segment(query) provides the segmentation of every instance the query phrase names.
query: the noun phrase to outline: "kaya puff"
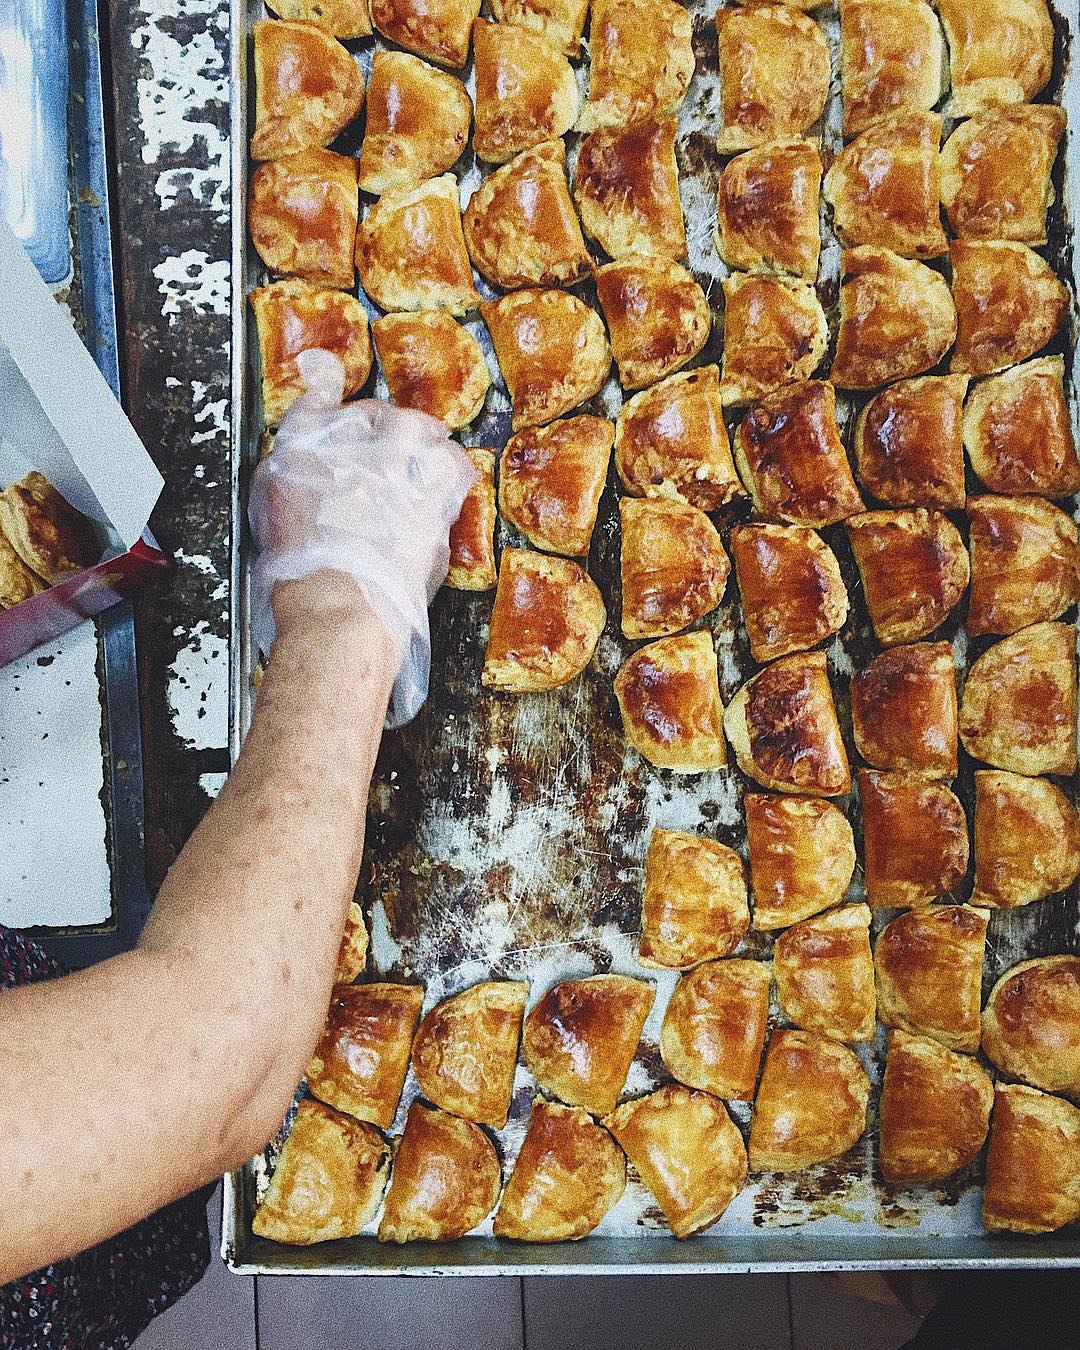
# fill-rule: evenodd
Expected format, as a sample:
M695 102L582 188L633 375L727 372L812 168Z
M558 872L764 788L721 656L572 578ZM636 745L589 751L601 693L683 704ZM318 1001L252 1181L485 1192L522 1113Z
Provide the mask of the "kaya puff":
M357 160L316 147L261 164L251 176L248 221L252 242L265 265L272 273L298 276L316 284L343 289L352 288L355 279L354 252L358 215Z
M957 715L956 668L951 645L946 642L900 645L877 654L851 681L851 711L855 748L874 768L913 771L931 778L953 778L957 771Z
M571 58L579 55L589 0L490 0L490 9L493 17L500 22L521 26L539 34Z
M45 584L22 560L4 533L0 529L0 610L8 609L45 589Z
M734 850L714 840L690 833L655 829L651 833L646 860L639 962L646 967L688 968L713 959L730 955L748 931L750 919L743 861Z
M1041 350L1059 330L1069 307L1069 290L1040 255L1024 244L1003 240L984 241L956 240L951 245L952 292L957 311L957 336L950 363L951 371L979 375L990 374L1027 360Z
M600 1116L612 1111L623 1089L656 993L651 983L611 973L557 983L544 994L525 1019L522 1041L522 1058L541 1088L570 1105L582 1106Z
M372 335L392 402L399 407L413 408L439 418L453 430L465 427L479 415L492 380L484 356L475 336L443 311L388 314L372 322Z
M358 184L361 191L376 194L413 187L452 168L466 148L472 115L472 102L460 80L410 54L380 49L374 53L368 90L364 138L360 150Z
M474 148L479 159L499 164L542 142L559 138L572 128L579 114L580 98L575 73L564 55L544 37L526 27L477 19L473 27L475 79Z
M602 127L624 127L650 117L674 115L686 94L695 68L691 16L677 0L592 0L589 47L590 55L589 94L575 129L587 133Z
M253 159L264 160L330 143L347 124L357 117L364 102L364 78L359 66L345 47L317 24L281 20L258 20L252 25L255 78L255 125L249 149Z
M928 780L923 774L908 771L886 772L864 769L858 771L864 835L864 879L868 904L874 908L913 908L956 896L966 878L969 855L968 827L963 805L945 784Z
M963 0L938 0L941 19L949 45L952 94L946 112L958 119L994 105L1021 103L1038 95L1050 80L1053 52L1053 27L1046 0L998 0L998 3L974 6Z
M839 726L824 653L817 651L782 657L750 679L735 695L724 714L724 727L741 771L763 786L778 791L828 797L849 793L851 785L849 764Z
M987 1231L1003 1230L1031 1234L1051 1232L1080 1217L1080 1111L1070 1103L1019 1084L997 1084L986 1167L982 1220Z
M503 549L481 682L487 688L518 694L551 690L572 680L588 666L606 619L602 597L594 582L580 566L566 559L520 549Z
M731 567L716 528L702 511L680 502L622 497L619 502L621 529L621 552L622 632L629 639L657 638L675 633L714 610L722 599Z
M339 948L334 979L335 984L350 984L365 970L369 943L368 934L361 907L353 900L349 906Z
M370 36L372 32L368 0L276 0L271 8L282 19L311 21L340 39L352 39Z
M857 863L852 828L844 814L832 803L817 799L747 793L744 799L751 884L754 899L753 928L761 932L783 928L839 904L846 894Z
M725 406L746 404L782 386L809 378L825 356L828 344L828 323L813 286L800 282L787 283L775 277L732 273L721 283L725 299L723 367L721 398Z
M839 631L848 614L848 597L836 557L817 532L807 527L753 523L731 528L730 543L742 599L744 620L753 660L762 663L813 646Z
M981 993L988 911L963 904L914 909L893 920L878 936L875 952L878 1018L888 1027L898 1027L912 1034L931 1037L951 1049L973 1054L979 1049Z
M1063 385L1064 361L1060 355L1033 360L984 379L973 388L964 410L963 437L973 470L991 492L1066 497L1080 491L1080 467Z
M975 772L975 879L972 903L992 907L1010 908L1034 902L1070 887L1080 873L1080 818L1074 805L1060 788L1048 780L993 770Z
M702 288L682 265L666 258L631 255L596 269L594 276L598 299L605 318L621 384L626 391L649 387L681 368L702 350L708 339L712 320L709 305Z
M992 1064L1004 1073L1046 1091L1061 1091L1073 1096L1080 1094L1080 956L1061 954L1023 961L1006 971L994 985L982 1016L982 1049Z
M443 66L458 68L463 67L468 59L471 27L480 10L481 0L370 0L371 16L374 27L384 36L409 51Z
M1009 497L988 495L974 496L968 499L969 537L972 582L966 622L969 635L1008 634L1031 624L1055 619L1080 599L1080 532L1075 521L1061 509L1038 497Z
M840 81L843 94L843 135L851 138L885 115L931 110L941 97L944 47L939 21L930 5L921 0L840 0L840 40L839 59Z
M672 118L646 120L623 129L605 128L591 133L581 144L574 177L574 194L584 230L614 259L633 253L676 259L686 257L687 249L675 152L676 120Z
M856 471L860 484L888 507L910 506L948 510L962 509L965 502L965 468L963 448L963 402L969 384L966 375L923 376L897 382L881 390L859 411L854 432Z
M819 194L823 166L817 145L806 139L792 139L752 149L731 159L722 170L717 191L717 249L728 267L754 272L773 271L792 275L808 282L816 280L820 250Z
M702 773L727 766L722 706L718 684L717 659L709 631L697 631L658 640L636 651L623 662L614 683L626 738L652 765L679 773Z
M93 523L66 500L36 469L0 493L0 530L25 567L50 585L94 565L100 558L102 549ZM9 565L9 583L15 591L40 589L21 576L17 568Z
M830 58L826 38L820 25L803 13L786 5L760 5L747 8L720 8L716 15L721 83L720 105L723 122L716 144L721 155L750 148L800 135L822 116L830 80Z
M497 517L494 479L495 455L490 449L475 447L465 451L479 476L467 494L457 521L451 528L449 537L450 559L446 585L453 589L480 591L492 589L497 580L493 538Z
M777 936L772 958L779 1005L784 1016L796 1026L846 1043L873 1039L875 1023L875 994L874 971L869 932L871 913L867 905L845 905L798 923Z
M545 551L577 556L587 554L610 461L615 426L605 419L584 415L556 421L543 427L531 427L512 435L503 452L500 465L499 504L503 517L522 532L533 546Z
M771 967L768 962L732 959L708 962L681 976L671 996L661 1029L660 1050L667 1069L680 1082L727 1100L752 1100L767 1035Z

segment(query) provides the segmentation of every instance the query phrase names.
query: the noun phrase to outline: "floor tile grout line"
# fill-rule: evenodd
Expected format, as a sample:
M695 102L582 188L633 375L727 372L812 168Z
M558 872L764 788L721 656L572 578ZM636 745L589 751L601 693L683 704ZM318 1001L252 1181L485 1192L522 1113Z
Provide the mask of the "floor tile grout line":
M261 1338L260 1334L259 1313L259 1276L251 1276L253 1284L253 1294L252 1305L254 1324L254 1344L255 1350L260 1350L260 1342Z
M521 1340L522 1350L529 1350L528 1340L526 1307L525 1286L525 1278L521 1276L518 1277L519 1289L519 1295L521 1314Z
M794 1318L792 1288L790 1275L784 1275L788 1317L789 1337L789 1350L795 1350Z

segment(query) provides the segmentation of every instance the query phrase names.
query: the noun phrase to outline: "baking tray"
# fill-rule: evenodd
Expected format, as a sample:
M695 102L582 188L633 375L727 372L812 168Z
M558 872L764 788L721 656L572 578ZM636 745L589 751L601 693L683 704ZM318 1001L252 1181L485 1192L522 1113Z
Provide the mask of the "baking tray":
M643 862L652 827L698 829L744 851L740 804L744 784L735 770L685 778L651 768L624 740L611 682L631 645L620 637L617 486L613 470L604 491L588 565L608 601L609 620L590 668L567 688L523 698L492 695L479 686L492 595L442 591L431 609L433 657L430 698L415 723L384 738L371 793L365 856L357 892L372 925L371 973L426 984L425 1008L484 978L529 979L532 1002L556 980L610 969L654 980L659 994L626 1088L631 1096L648 1090L664 1072L655 1043L676 972L642 971L635 961ZM458 1243L381 1246L372 1235L306 1248L285 1247L253 1236L249 1221L274 1160L276 1144L227 1181L221 1251L232 1269L247 1273L380 1274L707 1273L873 1268L1024 1267L1080 1264L1080 1228L1033 1240L981 1232L977 1168L939 1185L910 1191L883 1185L870 1154L869 1132L851 1155L806 1173L756 1177L712 1230L685 1243L671 1238L650 1195L632 1173L626 1196L591 1236L579 1243L532 1246L493 1239L489 1222ZM245 488L260 436L258 351L245 296L266 278L246 238L251 23L267 14L260 0L232 0L233 380L233 462L236 514L231 661L231 746L235 758L250 716L256 653L248 640ZM718 104L714 1L691 0L698 68L680 118L679 158L692 268L718 308L724 268L713 246L715 185L722 162L713 149ZM1064 0L1055 0L1056 66L1048 94L1071 109L1069 132L1055 172L1059 201L1051 216L1051 257L1059 273L1075 283L1069 189L1079 181L1080 75L1066 58L1077 38L1077 19ZM1066 896L991 917L984 987L1022 956L1080 949L1080 906L1075 889ZM724 702L753 671L731 586L726 602L701 624L715 635ZM858 604L852 621L828 649L841 718L849 723L845 677L876 648ZM509 406L483 325L468 321L487 353L497 382L465 443L500 447L509 436ZM510 1121L497 1137L507 1174L523 1135L534 1087L519 1064ZM835 307L839 251L826 227L819 291L827 311ZM838 89L835 82L820 130L827 160L841 145ZM842 528L827 530L853 596L859 584ZM877 1041L858 1052L879 1085L885 1039L879 1027ZM613 378L590 407L613 417L622 398ZM963 631L955 619L947 627L963 671L969 662ZM772 937L751 932L739 953L766 955ZM457 168L466 193L481 180L469 154ZM971 811L971 762L964 761L957 789ZM838 24L832 5L819 13L835 53ZM393 1133L399 1132L416 1087L410 1074ZM720 358L720 326L695 365ZM349 44L366 69L376 41ZM1058 349L1075 355L1075 315ZM522 542L500 521L497 544ZM352 152L359 138L353 127L337 147ZM731 1112L745 1128L750 1108L735 1102ZM856 404L842 399L843 420L850 422ZM875 934L893 913L874 912ZM386 395L380 375L365 392ZM849 899L860 899L858 869Z

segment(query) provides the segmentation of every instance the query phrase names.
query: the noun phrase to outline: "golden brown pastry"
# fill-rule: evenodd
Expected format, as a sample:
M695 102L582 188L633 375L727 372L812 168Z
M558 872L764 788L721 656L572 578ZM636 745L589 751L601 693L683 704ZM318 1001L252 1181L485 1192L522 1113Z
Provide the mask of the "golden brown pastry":
M818 526L833 524L865 509L853 479L836 423L836 402L834 386L822 381L804 381L775 391L750 406L734 437L734 452L741 476L751 492L755 510L762 515L795 524Z
M746 1149L741 1134L722 1101L706 1093L691 1090L679 1085L667 1085L650 1095L624 1104L605 1121L659 1204L676 1238L688 1238L716 1222L743 1188L747 1177Z
M830 59L826 38L820 25L803 13L787 5L769 4L745 8L720 8L716 14L721 82L720 106L723 123L716 143L721 155L782 140L801 134L822 116L830 82Z
M590 54L589 95L578 120L577 131L590 132L602 127L624 127L648 118L675 114L685 95L696 65L692 44L692 19L686 8L675 0L592 0L589 47Z
M744 797L749 861L754 902L753 928L766 931L782 928L832 907L844 898L856 866L856 854L851 826L841 811L831 803L817 799L749 793Z
M4 533L0 529L0 610L8 609L45 589L45 583L26 566Z
M966 402L963 426L964 443L974 471L991 492L1034 494L1050 497L1070 497L1080 489L1080 466L1063 386L1064 362L1060 355L1033 360L990 377L977 384Z
M930 778L953 778L957 771L957 673L951 645L947 642L905 644L877 654L851 681L851 710L855 748L875 768L912 771Z
M875 952L878 1018L886 1025L934 1039L952 1050L973 1053L979 1049L982 968L989 911L965 905L934 906L909 911L891 922L878 936Z
M388 314L372 322L372 335L391 399L396 405L426 412L445 422L452 429L462 429L479 415L492 380L482 351L474 335L444 312Z
M47 480L41 473L35 470L0 493L0 530L23 563L38 577L52 585L97 563L103 552L94 523L70 504ZM29 584L12 568L13 591L28 588Z
M661 639L637 650L623 662L614 682L626 738L653 765L680 773L701 773L727 766L727 752L724 738L723 709L719 692L716 654L709 631L698 631Z
M591 266L567 184L565 168L565 144L555 139L526 150L485 178L468 203L463 218L466 243L475 266L491 284L502 287L571 285L586 276Z
M862 486L889 507L917 506L947 510L961 510L965 501L965 477L962 406L969 382L965 375L925 376L898 382L880 391L859 411L853 437L857 475Z
M840 296L840 324L830 377L837 386L848 389L869 389L923 372L938 363L955 340L956 313L949 287L942 276L922 263L900 257L887 249L865 246L843 250Z
M942 93L943 43L940 26L932 8L921 0L840 0L840 36L839 65L843 104L843 136L852 137L883 116L933 108Z
M943 1180L974 1162L986 1141L994 1095L993 1083L983 1068L970 1056L955 1053L934 1041L895 1029L888 1032L888 1051L880 1107L880 1154L883 1177L890 1183L930 1182Z
M581 144L574 177L574 195L584 229L613 259L633 253L676 259L686 256L687 248L674 146L677 127L674 118L644 121L623 129L607 128L591 133Z
M575 72L561 51L542 35L519 25L477 19L473 26L475 79L474 148L479 159L501 164L526 149L562 136L571 129L579 116L580 98Z
M344 127L358 116L364 100L364 78L359 66L347 49L324 29L312 23L281 20L257 20L252 26L255 79L255 125L250 144L252 159L265 160L330 143Z
M833 1039L800 1030L777 1029L771 1035L752 1116L749 1149L750 1168L755 1171L802 1170L844 1154L859 1140L865 1128L870 1082L854 1052Z
M248 211L249 230L258 255L272 273L298 276L320 285L348 289L354 285L355 274L353 257L358 215L357 160L315 147L259 165L251 177Z
M499 506L503 517L525 535L532 545L545 551L577 556L587 554L611 456L615 428L611 422L588 414L553 422L543 427L530 427L513 435L500 457Z
M472 102L460 80L410 54L380 49L374 53L368 90L364 138L360 150L358 183L361 191L376 194L413 187L452 168L465 151L472 115Z
M868 903L875 908L916 908L935 900L955 898L967 875L969 852L968 826L963 806L953 792L941 782L929 781L923 774L907 771L885 772L863 769L858 772L864 835L864 881Z
M807 527L755 523L731 529L730 543L743 604L743 615L753 660L763 663L792 652L810 648L840 630L848 614L848 596L835 555L817 532Z
M625 490L633 496L676 500L712 512L745 494L734 466L719 393L719 372L715 364L676 374L626 400L618 414L614 449L616 467Z
M349 904L336 964L334 984L351 984L364 970L366 965L369 942L367 929L360 906L354 901Z
M483 448L467 448L466 453L480 476L469 490L456 523L451 527L449 539L450 561L446 585L455 589L478 591L488 590L495 586L497 579L493 538L497 517L494 479L495 457L493 451Z
M970 575L969 558L959 531L943 513L920 508L897 511L875 511L850 517L845 524L861 577L867 607L877 639L885 646L914 641L931 633L946 620L966 592Z
M665 1066L679 1082L725 1099L752 1100L767 1034L771 969L769 962L746 960L722 960L705 963L680 978L670 998L661 1030L660 1047Z
M722 401L725 405L744 405L782 386L809 378L822 360L828 347L828 323L813 285L801 282L785 282L775 277L732 273L721 283L725 299Z
M940 168L943 205L953 231L960 239L1003 239L1038 245L1046 242L1046 213L1056 198L1050 175L1067 118L1063 108L1048 104L1020 105L978 113L957 126L942 148Z
M784 1016L796 1026L846 1043L873 1039L875 1023L874 968L869 936L871 913L868 905L845 905L795 924L777 937L773 953L773 965L779 1005Z
M642 905L640 961L643 966L682 969L731 954L748 931L750 922L744 866L738 853L715 840L687 832L653 829L649 840Z
M494 1146L478 1125L414 1101L409 1109L405 1127L395 1154L391 1182L378 1232L379 1242L453 1241L478 1225L495 1207L501 1188L501 1168Z
M967 631L972 635L1007 634L1034 623L1055 619L1080 599L1080 532L1072 518L1059 508L1039 497L1005 497L986 494L968 498L972 582L966 622Z
M753 272L772 271L791 274L811 283L816 279L820 249L819 198L822 164L818 147L806 139L794 139L752 149L731 159L721 172L717 194L717 247L727 266Z
M696 508L677 501L620 498L622 623L623 635L631 639L657 638L675 633L715 609L722 599L731 567L719 535L709 518Z
M1028 627L988 648L970 667L962 696L959 723L960 737L968 754L996 768L1032 775L1046 773L1072 775L1076 770L1077 674L1075 625L1044 623Z
M512 430L545 423L579 406L598 392L606 380L612 361L603 324L598 315L574 295L556 290L523 289L480 306L513 404Z
M1069 888L1080 873L1080 818L1073 803L1055 784L1045 779L992 770L975 772L975 880L972 902L989 907L1009 908L1028 904Z
M1080 1094L1080 956L1064 954L1040 957L1018 963L1001 976L992 989L982 1016L982 1049L991 1063L1006 1075L1023 1080L1047 1092L1061 1091L1073 1096Z
M376 1129L307 1098L300 1103L265 1194L252 1220L253 1234L281 1243L304 1245L355 1236L376 1216L390 1172L391 1151Z
M595 270L594 278L623 389L632 390L646 387L679 370L703 348L711 332L711 310L702 288L682 265L665 258L630 255Z
M531 1242L576 1241L591 1232L624 1194L626 1175L625 1157L609 1133L583 1109L549 1102L539 1096L534 1100L528 1128L494 1220L493 1232L496 1236Z
M526 1017L522 1039L522 1058L541 1088L570 1105L579 1105L600 1116L613 1110L624 1085L655 995L652 984L613 973L560 982L547 991Z
M468 58L471 28L480 10L481 0L370 0L371 17L374 27L387 38L409 51L443 66L458 68L464 66Z
M485 687L509 693L548 691L572 680L588 665L607 617L599 589L583 569L572 561L526 550L506 548L502 553L497 587L481 681Z
M274 0L273 5L269 7L282 19L311 21L338 38L351 39L369 36L372 32L368 0Z
M308 1087L313 1097L387 1130L393 1122L408 1066L410 1050L423 999L422 987L383 983L335 986L325 1026L307 1070Z
M570 57L576 57L580 52L582 36L589 0L490 0L490 9L493 17L500 22L522 26L539 34Z
M960 0L938 0L941 19L949 45L952 95L946 112L952 117L964 117L994 105L1022 103L1041 93L1050 79L1053 54L1053 27L1046 0L996 0L975 6Z
M997 1084L987 1160L982 1219L985 1229L1033 1234L1051 1232L1080 1218L1080 1111L1069 1102L1018 1084Z
M1031 358L1057 334L1069 307L1069 290L1056 276L1046 261L1025 244L1003 240L989 241L954 241L950 247L953 296L957 311L957 336L949 367L954 371L979 375L992 373Z

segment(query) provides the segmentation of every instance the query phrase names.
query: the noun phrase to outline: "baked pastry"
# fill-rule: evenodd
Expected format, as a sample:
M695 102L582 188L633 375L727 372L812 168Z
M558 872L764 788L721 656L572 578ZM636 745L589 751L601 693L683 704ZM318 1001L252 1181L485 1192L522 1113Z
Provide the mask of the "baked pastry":
M451 528L449 537L450 561L446 585L454 589L477 591L489 590L495 586L497 579L493 539L497 516L494 478L495 458L493 451L483 448L467 448L466 453L480 476L467 494L457 521Z
M614 681L626 739L653 765L680 773L701 773L727 766L727 757L715 651L709 631L697 631L661 639L637 650L624 661Z
M752 1100L767 1034L771 969L769 962L746 960L723 960L704 963L680 978L670 998L661 1029L660 1048L665 1065L677 1081L725 1099Z
M414 1101L409 1109L405 1127L395 1153L393 1172L378 1233L379 1242L452 1241L476 1227L495 1207L501 1188L501 1168L494 1146L478 1125Z
M848 596L835 555L815 530L802 526L753 523L731 529L730 543L742 600L743 616L753 660L762 663L813 646L839 631L848 614Z
M681 502L623 497L619 502L621 526L621 561L622 629L624 636L633 640L668 636L716 609L722 599L731 567L717 531L705 513Z
M857 476L863 488L888 507L917 506L942 510L960 510L965 503L965 475L962 408L969 381L965 375L923 376L891 384L878 393L858 412L853 439Z
M563 53L543 35L522 26L477 19L473 26L475 82L474 149L480 159L499 164L542 142L559 138L573 127L579 115L580 97L575 73Z
M351 984L364 970L366 965L369 941L367 929L360 906L354 901L349 904L336 963L335 984Z
M1002 0L974 7L961 0L938 0L941 19L949 45L952 94L946 111L953 118L965 117L994 105L1022 103L1038 95L1050 80L1053 56L1053 27L1046 0Z
M613 973L560 982L547 991L526 1017L522 1037L522 1058L541 1088L570 1105L579 1105L600 1116L613 1110L624 1085L655 995L652 984Z
M835 389L824 381L804 381L775 391L750 406L734 437L735 460L759 514L793 524L820 526L833 524L865 509L853 479L837 426Z
M709 338L712 320L710 308L702 288L682 265L665 258L630 255L595 270L594 277L598 298L606 323L622 386L628 391L652 385L678 370L700 352Z
M941 97L944 48L940 26L932 7L921 0L840 0L840 36L839 59L840 82L843 93L843 136L852 137L885 115L932 109Z
M610 1134L583 1109L549 1102L539 1096L534 1100L528 1128L493 1222L494 1235L529 1242L556 1242L577 1240L591 1233L624 1193L626 1176L625 1156Z
M748 931L750 921L744 865L738 853L715 840L688 832L652 829L647 852L641 923L640 962L643 966L682 969L732 954Z
M988 648L970 667L962 696L959 723L960 738L969 754L996 768L1027 774L1055 773L1070 776L1076 771L1077 675L1075 625L1044 623L1028 627Z
M1059 355L1034 360L992 376L977 384L966 402L963 425L964 442L974 471L990 491L1002 493L1036 494L1051 497L1073 496L1080 488L1080 467L1063 385L1064 361Z
M282 19L311 21L340 39L354 39L371 35L372 30L368 0L274 0L273 6L268 6Z
M0 529L0 610L8 609L45 589L45 584L22 560L4 533ZM2 494L0 494L0 509L2 509Z
M585 570L570 560L508 547L502 553L497 587L481 681L485 687L508 693L546 692L571 681L588 665L607 618L601 594Z
M589 0L488 0L492 15L497 21L521 26L538 33L571 58L579 55Z
M945 514L920 508L895 511L873 511L848 518L845 525L860 574L867 607L876 637L884 647L927 636L944 623L966 593L970 574L968 554L959 532Z
M716 14L721 84L720 102L722 125L716 144L721 155L788 139L805 131L822 116L830 81L830 58L826 39L820 24L789 5L769 4L743 8L720 8Z
M973 1054L979 1049L982 969L989 911L965 905L934 906L911 910L891 922L878 936L875 951L878 1018L886 1025L931 1038L954 1050Z
M38 577L52 585L97 563L103 552L94 523L69 503L40 472L35 470L0 493L0 530L23 563ZM30 586L13 566L10 581L15 592Z
M614 259L632 253L676 259L686 256L687 248L675 152L676 121L672 118L646 120L626 128L605 128L592 133L580 145L574 180L574 194L581 220L587 234Z
M747 1158L742 1136L722 1101L706 1093L694 1091L680 1085L668 1085L647 1096L622 1105L605 1122L656 1199L676 1238L687 1238L715 1224L747 1182Z
M864 246L844 250L841 258L840 323L830 378L839 387L847 389L869 389L923 372L938 363L952 345L956 331L956 313L949 287L942 276L922 263L900 257L887 249Z
M523 289L480 306L513 404L512 430L546 423L586 402L602 388L611 366L611 355L601 318L573 294L555 290Z
M824 358L828 345L828 323L813 285L801 282L785 282L776 277L732 273L721 283L725 298L722 402L726 405L744 405L782 386L809 378Z
M802 1170L843 1155L859 1140L865 1128L870 1082L855 1053L834 1039L801 1030L776 1029L770 1037L752 1118L749 1145L749 1160L752 1171L781 1171Z
M459 68L465 65L469 55L470 33L481 6L481 0L370 0L371 17L374 27L385 37L409 51L443 66Z
M940 165L942 200L953 233L962 239L1004 239L1037 245L1046 243L1046 213L1056 198L1050 175L1067 118L1063 108L1050 104L1024 104L978 113L958 125L942 148Z
M399 406L417 409L439 418L452 429L464 428L479 415L492 380L482 350L474 335L445 312L433 312L388 314L372 322L372 336L392 402Z
M951 644L943 642L902 645L879 653L855 676L850 685L852 725L856 749L868 763L879 769L908 770L930 778L953 778L957 771L957 674Z
M532 545L542 550L576 556L587 554L611 457L615 426L609 421L588 414L556 421L544 427L528 427L512 436L500 458L499 505L503 517L525 535Z
M441 1002L423 1017L414 1039L410 1060L422 1093L437 1106L467 1120L497 1128L504 1127L510 1107L520 1033L529 986L527 982L487 981L473 986Z
M989 1075L972 1057L951 1051L934 1041L895 1029L888 1032L888 1050L880 1106L880 1154L883 1177L890 1183L931 1182L943 1180L975 1162L986 1140L995 1090Z
M852 828L843 813L831 803L817 799L747 793L744 799L749 863L754 904L753 929L767 931L783 928L832 907L845 897L857 863Z
M1046 261L1026 245L1005 240L977 241L956 240L950 247L953 298L957 311L957 336L949 367L954 371L982 376L1027 360L1041 350L1059 330L1069 307L1069 290L1056 276Z
M364 78L359 66L347 49L323 28L308 22L280 20L257 20L252 26L255 85L255 124L250 143L251 158L263 161L317 146L325 146L358 116L364 100Z
M1008 497L985 494L968 499L971 588L966 623L969 635L1007 634L1034 623L1055 619L1080 599L1080 532L1075 521L1062 510L1039 497Z
M299 1103L289 1134L282 1147L274 1173L252 1219L252 1232L257 1236L292 1245L306 1245L357 1235L376 1216L390 1172L391 1152L381 1135L370 1125L340 1114L319 1102L307 1098Z
M570 196L565 169L565 144L555 139L528 149L487 176L469 200L463 218L466 243L476 268L493 285L509 289L525 286L572 285L587 275L592 266Z
M408 1067L410 1051L423 1000L423 987L384 983L335 986L325 1026L306 1073L309 1092L323 1102L386 1130L393 1124Z
M819 194L823 166L817 145L807 139L795 139L754 148L729 160L721 173L717 193L717 248L727 266L753 272L770 271L788 273L811 283L816 279L820 249Z
M719 393L719 372L715 364L676 374L626 400L618 414L614 447L615 464L625 490L633 496L679 501L712 512L745 495L734 466Z
M991 1063L1003 1073L1049 1092L1059 1091L1074 1096L1080 1094L1080 956L1062 954L1022 961L1005 972L994 985L982 1016L982 1049Z
M345 292L328 289L293 277L249 292L256 323L262 372L262 405L265 424L275 426L293 402L306 388L295 359L302 352L316 347L338 355L345 368L345 397L356 394L368 379L373 359L367 312L357 298Z
M578 121L577 131L590 132L602 127L625 127L648 118L675 114L688 89L696 65L692 44L692 19L686 8L675 0L592 0L589 47L590 57L589 94Z
M459 79L407 53L377 49L373 56L368 92L364 137L360 148L358 184L361 191L374 194L413 187L452 168L466 148L472 116L472 101Z
M908 112L880 119L854 139L837 156L824 178L823 193L833 212L833 226L839 242L846 247L865 245L888 249L906 258L931 258L946 252L948 245L940 214L939 150L942 127L942 115L932 112Z
M845 905L800 922L778 935L773 952L773 966L779 1006L784 1016L796 1026L844 1042L871 1041L875 1026L875 996L874 971L869 932L872 911L864 904Z
M1005 1230L1030 1234L1051 1232L1080 1217L1080 1111L1069 1102L1018 1084L997 1084L987 1160L982 1216L983 1225L988 1231Z
M975 878L972 902L989 907L1011 908L1036 901L1069 888L1080 874L1080 820L1076 808L1062 790L1049 780L993 770L975 772Z
M828 797L843 795L851 790L850 769L837 717L824 652L816 651L782 657L750 679L735 695L724 714L724 727L741 770L761 785L778 791Z
M928 780L923 774L909 771L883 772L862 768L858 773L864 833L864 879L867 901L874 908L916 908L940 899L955 899L966 877L969 857L968 825L962 804L945 784Z
M262 164L252 173L248 207L248 221L252 242L265 265L272 273L298 276L320 285L350 290L356 280L353 257L358 215L357 162L352 158L315 147Z

